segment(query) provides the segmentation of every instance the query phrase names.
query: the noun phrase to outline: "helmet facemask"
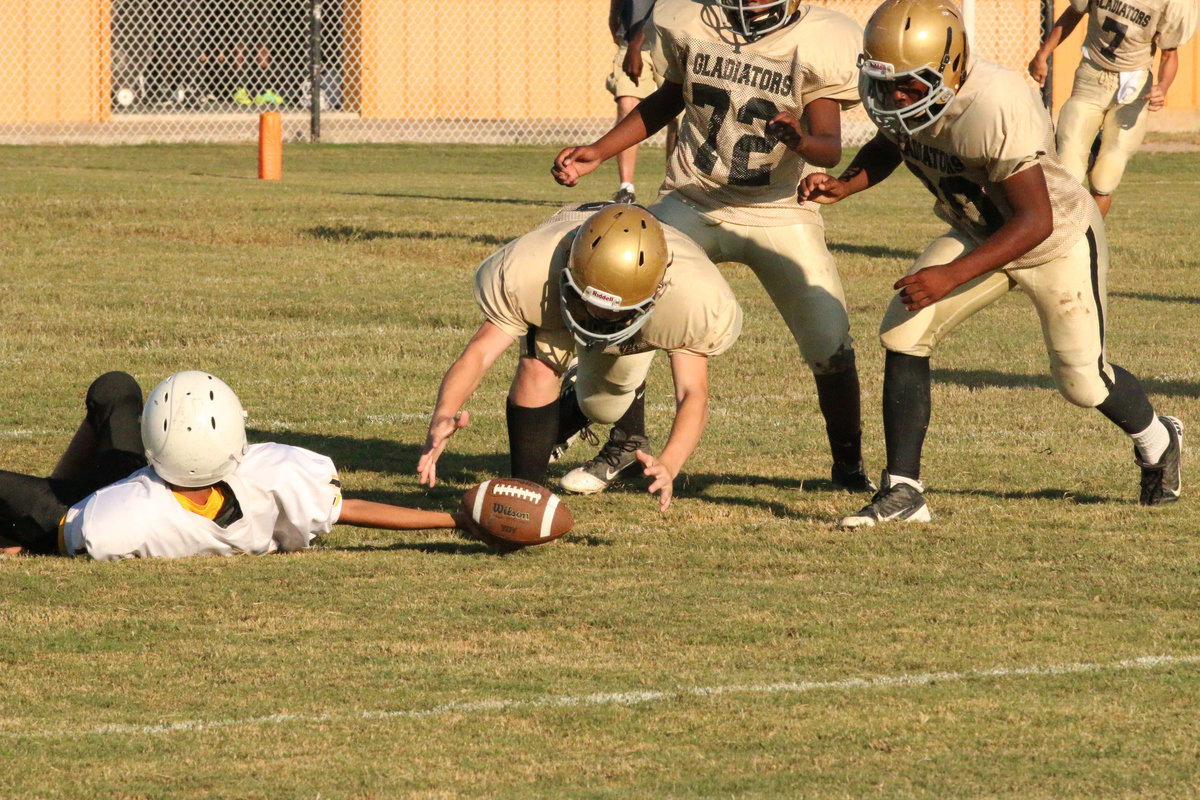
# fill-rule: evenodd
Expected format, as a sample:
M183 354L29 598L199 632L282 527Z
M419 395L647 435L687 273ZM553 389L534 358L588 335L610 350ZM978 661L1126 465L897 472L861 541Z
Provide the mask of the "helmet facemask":
M657 294L637 304L626 306L608 303L600 304L602 293L590 286L581 288L574 282L570 270L564 269L560 274L560 294L564 321L578 343L586 348L602 348L625 341L638 332L648 320L657 298ZM617 312L610 318L605 312ZM593 309L600 310L599 315Z
M793 19L799 7L799 0L768 0L768 2L756 3L752 0L716 0L716 4L722 9L732 29L747 40L754 41L789 24Z
M945 84L941 73L927 66L897 73L893 64L870 59L860 54L858 62L860 73L860 93L867 115L880 127L898 136L910 136L934 124L948 108L956 94L955 90ZM897 85L911 80L925 86L927 90L923 97L904 107L896 106L893 91Z

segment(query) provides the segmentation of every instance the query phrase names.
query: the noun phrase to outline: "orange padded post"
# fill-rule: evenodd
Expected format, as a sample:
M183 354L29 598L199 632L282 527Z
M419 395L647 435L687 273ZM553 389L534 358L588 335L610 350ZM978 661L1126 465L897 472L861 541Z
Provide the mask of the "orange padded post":
M282 137L281 118L279 112L268 112L260 114L259 146L259 161L258 178L265 180L280 180L282 176Z

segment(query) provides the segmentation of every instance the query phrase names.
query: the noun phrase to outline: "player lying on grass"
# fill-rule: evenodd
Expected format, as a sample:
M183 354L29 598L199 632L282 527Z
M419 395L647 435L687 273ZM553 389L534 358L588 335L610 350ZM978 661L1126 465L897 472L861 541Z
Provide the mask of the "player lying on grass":
M595 203L564 208L527 234L511 242L485 260L476 272L475 295L485 319L443 379L418 468L422 484L435 485L437 461L451 435L469 423L463 407L499 355L517 341L521 353L507 400L507 417L512 476L542 484L554 445L565 442L589 422L616 425L607 445L589 466L600 473L593 484L574 487L578 491L597 491L638 469L652 480L648 491L659 494L660 510L669 507L675 477L698 443L706 423L708 403L708 357L728 350L740 333L743 315L727 283L699 247L684 235L658 221L641 206ZM657 458L646 451L640 411L632 413L656 350L668 351L675 389L676 413L669 439ZM577 355L577 378L560 399L561 378Z
M1106 276L1109 256L1102 216L1086 191L1057 160L1049 116L1022 76L981 59L971 60L960 10L947 0L888 0L877 9L866 28L860 65L862 96L867 112L880 129L838 179L819 172L802 180L800 196L830 204L878 184L903 162L937 198L935 212L952 227L932 243L894 287L898 290L881 323L881 340L886 350L883 409L887 462L880 489L869 505L839 521L842 528L854 528L891 520L925 521L931 519L920 479L921 452L930 417L930 358L935 346L959 323L1017 286L1031 299L1039 315L1054 381L1064 397L1078 406L1097 409L1134 439L1136 463L1142 468L1140 503L1147 505L1169 504L1179 497L1182 424L1173 417L1157 417L1136 377L1105 359Z
M101 560L147 557L254 554L303 550L337 523L396 530L454 528L465 522L456 514L418 510L342 497L336 468L329 458L302 448L274 443L247 445L244 412L238 398L226 384L205 372L187 371L168 377L150 395L143 413L141 388L131 376L116 371L98 377L87 390L86 416L51 477L41 478L9 472L0 473L0 552L89 556Z

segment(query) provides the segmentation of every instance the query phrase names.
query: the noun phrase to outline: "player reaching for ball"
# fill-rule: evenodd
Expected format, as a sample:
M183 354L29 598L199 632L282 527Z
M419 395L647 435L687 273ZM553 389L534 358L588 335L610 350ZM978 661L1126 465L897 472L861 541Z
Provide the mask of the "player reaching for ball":
M107 560L146 557L253 554L303 550L337 523L394 530L470 528L466 515L425 511L342 497L338 474L331 459L306 449L275 443L247 445L244 412L236 395L224 382L205 372L189 371L169 376L152 391L143 410L141 389L132 377L120 371L103 374L90 385L86 399L87 414L51 478L0 471L0 553L60 554Z
M814 165L831 168L841 159L841 111L858 104L855 59L861 47L861 29L846 15L796 0L658 0L655 6L656 62L664 64L664 83L594 144L561 150L551 171L561 185L573 186L603 162L658 131L682 111L683 118L658 201L649 209L657 218L694 239L714 262L745 263L756 275L781 315L814 377L832 457L831 478L835 486L861 492L875 489L862 465L859 380L841 278L826 245L819 205L797 201L796 189L802 175Z
M902 163L936 196L935 213L952 227L925 250L894 288L898 290L881 323L881 341L886 350L883 407L887 462L880 489L868 506L841 519L840 527L853 528L889 521L923 521L931 519L920 477L921 452L930 417L930 358L934 348L958 323L1018 287L1033 301L1040 318L1052 376L1061 394L1074 405L1097 409L1132 438L1141 476L1140 503L1155 506L1176 501L1181 489L1181 423L1173 417L1157 417L1136 377L1108 361L1105 350L1107 247L1103 218L1083 187L1062 166L1055 153L1052 128L1046 110L1021 76L982 59L971 59L960 9L948 0L888 0L877 9L866 27L860 66L863 103L879 130L838 179L818 172L803 179L800 196L830 204L878 184Z
M674 479L702 437L708 410L708 358L728 350L740 333L743 315L727 283L698 246L682 233L662 224L641 206L595 202L564 208L527 234L511 242L486 259L476 272L475 295L485 319L443 378L418 469L422 484L436 483L437 462L450 437L470 421L463 407L499 355L517 341L521 352L506 406L512 477L542 484L553 448L592 421L616 425L611 439L592 465L601 472L593 492L638 470L651 479L649 492L658 493L661 511L670 506ZM676 412L669 439L657 457L644 450L644 431L623 426L641 423L641 414L630 414L657 350L668 352L675 389ZM577 356L577 378L560 399L561 378Z

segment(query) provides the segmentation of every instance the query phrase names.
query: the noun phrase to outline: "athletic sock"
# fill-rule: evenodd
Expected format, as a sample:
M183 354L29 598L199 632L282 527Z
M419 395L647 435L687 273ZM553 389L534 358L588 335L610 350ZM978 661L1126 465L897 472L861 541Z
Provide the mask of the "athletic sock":
M847 355L848 367L840 372L814 375L820 410L825 420L826 430L833 462L840 465L855 466L861 463L861 406L859 381L853 349Z
M1130 435L1138 452L1140 458L1144 464L1158 464L1170 443L1170 436L1165 424L1160 419L1156 418L1145 430Z
M930 359L888 351L885 357L885 372L883 392L883 417L887 456L887 471L896 477L909 476L915 481L919 481L921 454L931 415Z
M544 484L551 451L556 443L558 431L559 400L541 407L524 407L513 404L510 398L506 404L506 414L510 451L511 477Z
M634 400L621 417L614 423L613 427L621 430L629 437L645 437L645 393L646 385L644 381L635 391Z
M635 187L633 183L629 182L621 182L618 187L618 191L625 190L635 194Z
M898 484L906 484L916 489L920 492L924 493L924 484L920 480L901 475L893 474L889 472L889 486L894 486Z

